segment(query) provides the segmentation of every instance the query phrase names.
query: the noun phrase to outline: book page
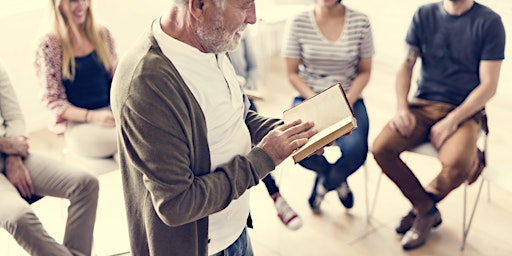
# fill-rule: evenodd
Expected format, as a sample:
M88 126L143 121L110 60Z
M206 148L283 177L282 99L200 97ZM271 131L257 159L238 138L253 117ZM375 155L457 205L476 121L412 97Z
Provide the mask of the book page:
M292 155L296 163L332 141L342 136L357 127L357 123L350 105L349 104L344 91L340 83L337 83L329 88L293 107L283 112L283 118L285 123L290 123L299 119L304 122L309 121L313 121L315 125L314 128L319 132L311 137L305 145L295 151Z
M284 123L290 123L298 119L304 121L313 121L315 124L315 128L320 131L349 116L353 116L352 111L349 106L343 91L342 92L341 84L337 84L331 87L311 98L306 100L300 104L287 110L283 114Z

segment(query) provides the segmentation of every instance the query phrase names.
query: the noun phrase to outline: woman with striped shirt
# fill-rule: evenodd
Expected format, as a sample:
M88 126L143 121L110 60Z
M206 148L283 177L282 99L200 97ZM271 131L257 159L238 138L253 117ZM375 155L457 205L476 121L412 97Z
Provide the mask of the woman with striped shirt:
M316 4L313 9L301 13L291 19L287 22L282 51L282 56L286 59L287 75L290 82L298 93L293 102L294 106L338 82L341 82L357 119L358 127L351 135L342 137L336 140L336 145L340 148L341 156L336 162L330 164L324 156L318 155L313 155L300 162L302 166L317 173L315 184L309 200L310 207L316 213L320 213L320 204L327 192L336 190L343 205L347 208L352 208L354 201L353 196L346 179L363 165L367 157L369 123L366 109L362 96L362 91L368 83L370 77L374 47L370 23L368 17L362 13L347 7L338 0L316 0Z

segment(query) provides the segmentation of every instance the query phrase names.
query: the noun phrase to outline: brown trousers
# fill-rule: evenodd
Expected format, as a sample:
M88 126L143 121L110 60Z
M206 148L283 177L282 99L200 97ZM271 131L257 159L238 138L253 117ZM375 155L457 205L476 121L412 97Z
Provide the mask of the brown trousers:
M432 194L436 201L440 201L454 189L461 185L469 176L477 147L477 140L481 125L481 116L479 112L461 123L459 127L442 145L439 150L439 157L442 167L440 172L425 189L411 170L400 157L401 153L428 141L430 129L434 124L446 116L455 106L443 103L420 100L416 100L410 103L410 109L416 118L416 127L411 135L406 138L400 135L387 124L375 140L372 147L372 152L376 161L383 171L399 188L405 196L412 204L417 213L424 214L433 207L432 198L428 196L427 192Z

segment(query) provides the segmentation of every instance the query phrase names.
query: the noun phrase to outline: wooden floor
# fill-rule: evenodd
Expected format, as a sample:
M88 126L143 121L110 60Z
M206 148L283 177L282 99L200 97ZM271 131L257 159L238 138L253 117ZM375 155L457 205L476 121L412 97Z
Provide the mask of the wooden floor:
M490 185L491 201L488 200L488 183L485 184L464 251L460 251L462 235L463 186L452 192L439 206L443 219L443 224L431 233L428 244L417 250L406 252L401 249L399 236L395 234L394 228L398 220L409 210L410 206L396 187L387 177L383 177L374 210L373 218L367 224L365 186L369 186L371 202L374 196L375 187L380 171L370 153L365 166L369 175L366 181L364 167L350 177L348 181L355 195L355 207L348 211L342 206L335 192L329 193L322 205L322 215L316 215L311 212L307 202L314 180L313 173L289 161L284 162L274 173L283 195L303 219L304 225L299 231L289 231L277 219L275 210L263 184L258 185L252 192L252 211L255 227L250 233L256 255L430 255L512 255L512 238L509 234L512 229L512 192L508 192L497 186ZM374 63L371 80L363 95L371 120L369 144L395 112L395 97L394 92L395 70L379 63ZM512 139L507 128L512 124L507 113L512 107L511 102L496 96L487 106L491 132L489 139L489 166L509 169L511 163L509 153ZM262 88L265 100L257 103L259 111L264 115L278 116L289 106L294 92L284 76L284 62L278 58L272 58ZM429 182L439 170L439 163L434 158L410 154L405 156L408 162L423 183ZM472 208L478 189L478 182L468 188L468 206ZM327 153L328 158L340 155L335 149L329 149ZM508 183L508 191L511 191L512 183Z
M255 228L249 231L255 255L263 256L294 255L390 255L478 255L501 256L512 255L512 193L490 184L491 201L488 200L488 187L486 183L470 232L465 250L461 253L463 187L450 194L439 206L443 219L443 224L431 233L428 244L417 250L405 252L400 248L400 236L395 234L394 227L398 220L411 207L398 190L387 178L383 177L372 218L367 222L366 214L365 185L369 186L372 200L380 171L370 154L365 165L369 175L367 180L363 167L348 179L355 196L355 207L349 210L344 209L334 192L327 195L321 206L322 214L316 215L311 212L307 202L313 183L313 174L288 160L278 167L274 174L283 195L304 221L303 227L297 231L287 230L278 219L271 200L262 183L251 190L252 212ZM95 238L95 246L98 255L130 254L124 252L128 247L122 199L119 180L119 173L115 172L99 177L102 183ZM385 123L395 112L394 89L394 69L375 63L370 84L365 92L365 100L371 121L370 143ZM279 117L291 102L293 92L284 75L283 61L273 56L262 72L265 74L261 88L264 100L256 103L261 114ZM511 138L507 128L511 125L508 112L512 107L510 102L497 98L488 105L491 131L489 164L509 169ZM49 231L58 239L62 237L63 218L65 211L61 203L41 200L36 207ZM31 150L62 158L62 141L43 129L30 135ZM411 154L406 156L408 162L422 182L427 182L439 171L439 164L435 159ZM477 190L477 184L469 187L469 198L474 200ZM12 242L9 245L9 255L21 255ZM331 159L340 153L329 148L326 155ZM0 255L5 255L0 248Z

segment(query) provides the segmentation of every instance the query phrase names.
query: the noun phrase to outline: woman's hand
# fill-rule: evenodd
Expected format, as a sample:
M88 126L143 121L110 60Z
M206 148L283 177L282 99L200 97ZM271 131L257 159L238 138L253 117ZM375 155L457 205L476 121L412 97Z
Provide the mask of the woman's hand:
M115 127L115 120L113 114L110 110L106 109L103 109L99 110L89 110L89 112L87 116L87 122L99 125L103 127Z

